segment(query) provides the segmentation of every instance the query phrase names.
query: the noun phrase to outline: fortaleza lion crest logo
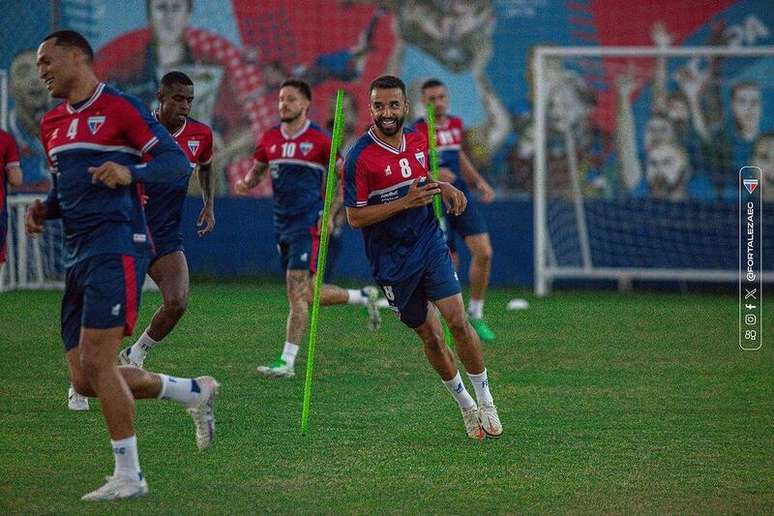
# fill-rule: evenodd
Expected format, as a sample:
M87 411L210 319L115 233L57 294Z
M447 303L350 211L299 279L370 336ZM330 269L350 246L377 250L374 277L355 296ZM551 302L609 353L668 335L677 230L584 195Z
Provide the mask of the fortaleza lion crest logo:
M311 151L313 147L313 143L309 142L302 142L300 145L300 149L302 153L302 155L307 156Z
M420 151L420 152L415 153L415 156L418 161L422 167L425 167L425 157L424 153Z
M198 140L188 140L187 144L190 151L191 151L192 155L196 156L200 143Z
M88 127L92 135L95 135L104 124L107 118L103 115L99 116L90 116L87 121Z

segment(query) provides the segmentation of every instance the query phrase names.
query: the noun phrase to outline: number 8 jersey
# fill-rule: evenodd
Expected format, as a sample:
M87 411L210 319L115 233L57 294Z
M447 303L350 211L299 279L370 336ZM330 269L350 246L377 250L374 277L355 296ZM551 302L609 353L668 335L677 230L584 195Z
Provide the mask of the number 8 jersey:
M406 195L412 183L418 179L420 186L426 182L429 163L426 138L413 130L404 128L399 149L379 139L372 129L360 137L347 156L345 164L345 206L357 208L392 202ZM381 222L363 228L366 253L372 268L375 279L382 284L397 283L410 277L422 269L427 258L437 251L448 252L444 238L433 212L432 203L425 206L405 210Z

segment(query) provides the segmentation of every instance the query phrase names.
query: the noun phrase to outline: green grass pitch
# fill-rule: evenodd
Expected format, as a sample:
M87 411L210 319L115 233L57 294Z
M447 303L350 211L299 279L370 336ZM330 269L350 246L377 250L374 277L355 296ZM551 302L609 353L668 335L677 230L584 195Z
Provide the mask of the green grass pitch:
M223 384L216 408L218 431L217 442L205 453L196 451L192 423L181 407L169 402L138 401L137 424L141 464L151 487L148 498L105 506L80 503L79 496L99 486L114 467L98 401L87 414L66 409L67 372L58 333L59 292L17 292L0 294L0 373L0 513L144 513L187 514L284 513L348 513L437 514L550 512L621 513L772 513L774 506L773 310L766 310L763 350L743 353L737 345L735 296L558 292L540 301L523 291L492 289L485 311L499 339L484 348L493 391L505 429L503 439L468 442L457 407L425 360L416 336L385 311L382 330L370 334L362 308L338 307L321 309L309 436L299 435L305 347L294 380L265 380L254 369L276 357L283 343L286 306L282 284L256 281L236 284L194 283L188 312L172 335L149 355L147 369L183 376L211 374ZM159 294L145 294L138 328L141 332L160 301ZM532 304L527 311L507 312L504 305L511 297L527 297Z

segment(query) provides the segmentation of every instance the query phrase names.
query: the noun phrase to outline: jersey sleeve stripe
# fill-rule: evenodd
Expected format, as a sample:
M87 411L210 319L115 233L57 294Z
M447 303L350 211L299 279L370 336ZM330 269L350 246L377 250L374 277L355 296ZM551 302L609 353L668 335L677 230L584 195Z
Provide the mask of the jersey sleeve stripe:
M6 163L5 168L6 170L10 170L10 168L17 167L21 166L20 165L20 161L11 161Z
M143 147L141 150L141 153L144 154L148 152L152 147L158 143L158 138L154 135Z
M131 147L114 145L103 145L85 142L77 142L54 147L48 151L49 156L53 159L56 154L72 150L91 150L107 152L123 152L137 156L142 156L143 152Z

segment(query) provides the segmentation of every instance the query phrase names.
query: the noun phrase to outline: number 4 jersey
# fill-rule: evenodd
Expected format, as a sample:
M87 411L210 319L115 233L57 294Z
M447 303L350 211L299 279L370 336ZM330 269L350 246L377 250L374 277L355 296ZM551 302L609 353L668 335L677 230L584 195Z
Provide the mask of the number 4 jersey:
M399 149L377 138L372 128L359 139L348 154L345 164L345 207L359 208L393 202L406 195L412 183L418 180L420 185L426 184L427 179L428 161L427 142L423 136L412 130L404 129ZM442 233L433 212L432 203L425 206L404 210L385 220L363 228L366 253L377 281L382 284L393 284L405 280L422 269L428 259L438 252L448 252Z

